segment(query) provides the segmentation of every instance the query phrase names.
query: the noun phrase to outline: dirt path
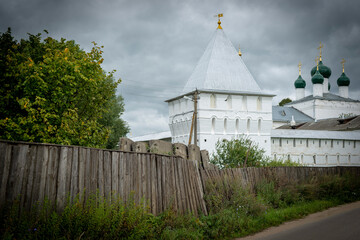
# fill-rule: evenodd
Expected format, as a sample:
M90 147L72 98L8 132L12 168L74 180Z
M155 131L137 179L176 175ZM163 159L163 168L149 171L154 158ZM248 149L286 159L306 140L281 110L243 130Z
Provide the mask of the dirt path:
M360 201L331 208L317 213L311 214L302 219L300 219L288 222L276 227L272 227L254 235L248 236L243 238L239 238L236 240L244 240L267 239L286 239L293 234L292 239L294 239L298 236L304 239L313 239L312 236L319 235L324 237L324 234L328 234L331 236L326 239L334 237L337 233L331 233L331 231L342 231L341 235L342 234L346 234L351 235L346 239L353 239L350 237L356 233L348 229L350 225L355 224L359 225L360 219L358 212L360 212ZM348 216L345 217L345 214L350 214L352 213L354 220L350 220ZM323 221L325 225L323 228L321 225ZM356 239L360 239L360 235L357 235ZM306 233L308 238L303 238ZM331 227L330 223L331 223L335 226ZM345 223L346 219L350 222ZM336 220L337 217L340 220ZM311 231L315 231L312 234Z

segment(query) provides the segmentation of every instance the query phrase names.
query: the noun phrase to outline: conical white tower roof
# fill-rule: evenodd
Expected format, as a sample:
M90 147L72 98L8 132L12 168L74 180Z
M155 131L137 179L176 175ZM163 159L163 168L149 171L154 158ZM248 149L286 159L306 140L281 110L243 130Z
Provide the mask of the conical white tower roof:
M183 90L183 94L193 91L196 89L201 90L219 91L240 92L249 92L254 93L261 92L261 89L247 68L241 57L238 54L231 42L226 36L222 29L217 29L214 34L204 53L193 72L186 84Z

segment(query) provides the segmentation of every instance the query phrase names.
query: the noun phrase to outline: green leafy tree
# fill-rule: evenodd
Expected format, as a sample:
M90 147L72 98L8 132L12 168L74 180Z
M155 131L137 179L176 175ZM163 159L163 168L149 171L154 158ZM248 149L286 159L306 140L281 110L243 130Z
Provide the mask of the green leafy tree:
M285 98L283 99L279 102L279 106L283 106L288 103L292 102L293 101L289 98Z
M41 34L34 35L30 34L28 39L21 39L19 43L12 38L10 29L0 36L0 82L1 86L0 95L0 138L4 139L86 146L95 147L114 146L112 138L127 134L129 130L125 122L118 118L124 110L122 97L116 97L116 89L121 80L115 81L113 77L114 71L108 73L104 72L101 66L103 61L102 54L102 48L95 43L90 52L83 51L74 41L68 41L63 38L59 41L50 37L41 40Z
M265 161L269 158L265 155L265 151L261 148L254 142L246 136L243 136L238 139L228 140L218 140L216 144L215 151L211 158L211 163L217 165L221 168L229 168L252 167L260 167L263 161Z

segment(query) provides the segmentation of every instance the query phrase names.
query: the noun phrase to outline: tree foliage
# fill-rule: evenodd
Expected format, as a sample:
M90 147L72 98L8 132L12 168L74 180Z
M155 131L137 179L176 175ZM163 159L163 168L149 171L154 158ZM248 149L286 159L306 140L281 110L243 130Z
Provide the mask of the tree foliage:
M279 102L279 106L283 106L288 103L292 102L293 101L289 98L285 98L283 99Z
M68 41L63 38L59 41L50 37L42 39L40 34L35 35L29 34L28 39L22 39L18 42L12 37L10 29L0 35L0 139L16 140L96 147L114 147L113 138L126 134L129 130L126 123L119 118L124 110L123 99L116 96L116 89L121 80L115 81L113 77L114 71L107 73L100 67L103 61L102 54L102 48L93 41L93 47L90 52L83 51L74 41Z

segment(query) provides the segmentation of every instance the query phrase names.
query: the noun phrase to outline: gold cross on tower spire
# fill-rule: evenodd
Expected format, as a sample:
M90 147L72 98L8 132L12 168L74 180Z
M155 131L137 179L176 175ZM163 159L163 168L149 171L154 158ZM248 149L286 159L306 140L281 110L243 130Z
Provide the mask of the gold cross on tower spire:
M239 48L238 55L241 56L242 56L242 54L240 50L240 45L239 43Z
M216 29L222 29L221 24L220 17L223 17L223 13L221 13L216 15L213 17L218 17L218 28Z
M341 62L342 66L342 71L344 74L344 63L346 62L344 58L343 58Z
M301 74L301 67L302 65L300 61L298 65L299 69L299 77Z
M321 42L320 40L320 44L318 48L317 48L319 51L319 61L322 61L322 49L324 46Z
M320 58L321 57L316 57L315 60L317 67L317 72L319 70L319 66L318 66Z

